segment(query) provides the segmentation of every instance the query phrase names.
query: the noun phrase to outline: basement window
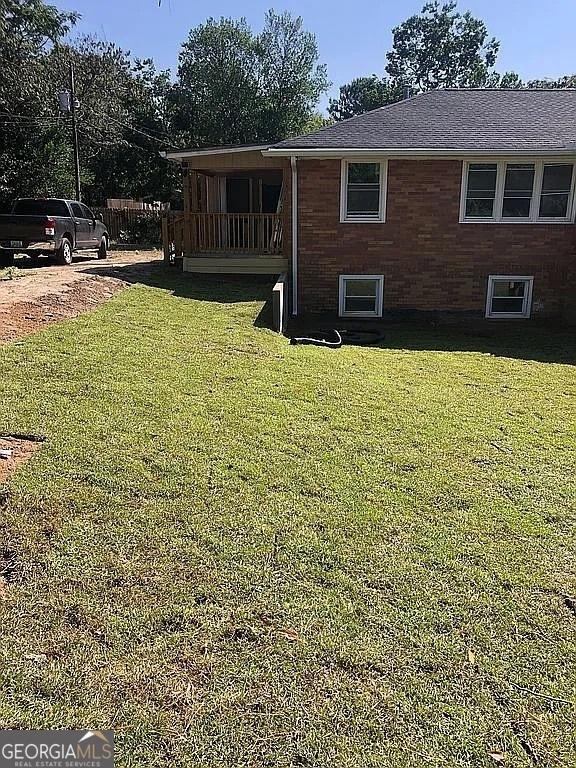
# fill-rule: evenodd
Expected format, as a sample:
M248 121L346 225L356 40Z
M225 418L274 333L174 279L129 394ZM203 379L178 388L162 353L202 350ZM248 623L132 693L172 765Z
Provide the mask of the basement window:
M339 315L345 317L381 317L383 306L383 293L384 279L382 275L341 275L339 279Z
M488 279L486 318L506 318L510 319L530 317L532 298L533 276L508 276L490 275Z

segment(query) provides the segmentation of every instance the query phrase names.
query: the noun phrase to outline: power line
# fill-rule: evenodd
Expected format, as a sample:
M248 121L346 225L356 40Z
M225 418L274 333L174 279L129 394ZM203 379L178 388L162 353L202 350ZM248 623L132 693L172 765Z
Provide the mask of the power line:
M102 147L107 147L128 146L141 152L147 154L147 150L141 146L133 143L126 139L122 138L120 143L116 141L100 141L95 137L87 132L84 128L89 128L100 133L100 136L103 140L107 138L102 129L85 121L84 121L79 129L80 133L86 138Z
M64 121L59 118L41 117L34 118L34 117L18 119L15 119L11 117L4 117L0 116L0 122L5 123L17 124L21 124L50 123L64 123Z
M154 130L147 128L145 134L151 137L157 137L164 140L164 134ZM125 127L131 128L138 131L142 131L142 129L137 129L131 124L121 121L117 118L109 117L111 116L105 115L116 122L121 125Z
M176 146L158 133L154 134L146 131L124 122L107 114L103 114L107 119L111 120L119 125L145 137L157 142L162 145L176 148ZM63 122L67 120L66 116L57 117L42 117L36 118L29 115L19 115L6 112L0 112L0 122L6 122L1 118L15 118L15 123L20 119L28 123L48 121L53 122ZM100 116L93 110L89 110L94 117Z
M0 117L0 123L6 124L19 125L23 125L23 126L36 124L41 123L59 124L66 125L66 122L58 119L52 118L32 118L28 120L15 120L11 118L4 118Z
M156 136L151 135L151 134L141 130L129 124L119 120L109 115L104 115L109 119L126 128L134 132L144 136L165 146L170 146L175 148L175 145L170 143L167 139L158 138L159 134ZM94 112L91 114L96 115Z
M23 119L27 120L44 119L61 119L59 116L42 115L38 117L28 114L15 114L13 113L0 111L0 118Z

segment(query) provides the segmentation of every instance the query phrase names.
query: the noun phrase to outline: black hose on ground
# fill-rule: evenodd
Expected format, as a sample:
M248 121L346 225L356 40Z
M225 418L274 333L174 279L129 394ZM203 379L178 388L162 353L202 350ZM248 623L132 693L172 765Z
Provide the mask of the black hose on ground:
M298 337L292 337L289 344L296 345L312 345L335 349L339 348L344 344L348 344L356 346L369 346L377 344L383 341L385 337L379 330L371 329L353 330L341 330L332 329L313 332L306 336Z
M337 330L334 329L329 331L319 331L304 337L293 337L289 340L291 345L312 345L336 349L341 347L343 342L341 335ZM328 338L330 335L332 335L332 339Z

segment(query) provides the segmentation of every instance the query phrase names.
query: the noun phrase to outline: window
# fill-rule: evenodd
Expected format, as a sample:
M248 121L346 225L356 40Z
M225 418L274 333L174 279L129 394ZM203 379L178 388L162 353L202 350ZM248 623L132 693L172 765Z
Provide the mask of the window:
M80 204L76 203L71 203L71 207L72 213L75 218L84 218L84 215L81 208Z
M51 199L20 199L15 202L12 211L13 214L22 215L36 215L57 216L68 217L69 213L67 205L63 200Z
M491 275L488 279L488 285L486 309L486 318L529 318L531 309L533 277L517 276L497 276Z
M385 209L387 162L356 162L342 161L341 184L341 222L383 222L385 218Z
M382 317L383 297L383 287L384 279L382 275L341 275L339 282L339 315L344 316L371 317Z
M540 199L539 216L543 218L555 218L553 217L565 218L568 214L570 203L572 185L573 167L571 164L546 164L543 168L543 175Z
M534 164L507 164L506 171L502 210L502 218L529 218L530 214L534 184L534 178L535 168Z
M496 195L497 164L470 164L468 171L468 179L466 203L466 217L480 217L484 218L493 217L494 203Z
M92 212L86 205L82 204L80 204L80 205L82 212L84 218L93 219L94 219L94 216Z
M523 163L502 162L480 163L464 163L463 171L460 222L534 222L559 223L571 221L573 217L574 181L573 163L558 163L542 161Z

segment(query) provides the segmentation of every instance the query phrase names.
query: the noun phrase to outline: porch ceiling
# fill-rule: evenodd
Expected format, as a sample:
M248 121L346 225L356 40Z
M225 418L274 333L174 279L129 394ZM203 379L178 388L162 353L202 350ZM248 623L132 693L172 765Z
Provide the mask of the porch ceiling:
M210 177L227 178L243 178L260 179L274 183L279 183L282 181L283 171L281 168L271 169L273 168L263 168L259 169L249 168L240 168L236 169L219 169L215 170L209 169L189 169L201 175Z

